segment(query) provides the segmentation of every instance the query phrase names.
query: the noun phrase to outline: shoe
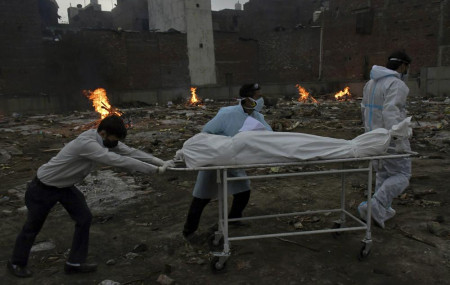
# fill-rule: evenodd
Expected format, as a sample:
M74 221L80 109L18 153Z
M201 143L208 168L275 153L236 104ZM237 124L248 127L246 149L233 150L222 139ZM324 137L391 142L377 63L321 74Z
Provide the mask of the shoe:
M376 225L383 229L385 228L384 221L388 219L383 218L387 216L388 216L387 211L383 206L379 205L379 204L375 199L371 199L372 203L371 202L372 209L371 216L374 223ZM365 201L360 203L358 207L358 212L360 216L361 219L365 222L367 222L367 201ZM394 214L395 216L395 212L396 211L391 208L393 212L393 215L389 218L393 217Z
M93 272L97 270L97 266L99 266L95 263L82 263L78 265L73 265L66 263L64 266L64 270L66 274L83 273Z
M386 209L386 216L385 221L386 221L394 217L396 213L396 211L391 207L390 207Z
M367 201L364 201L359 204L357 209L361 219L362 220L365 222L367 221Z
M19 266L14 264L13 265L9 259L7 263L7 268L10 272L12 274L17 277L23 278L27 278L32 276L33 273L26 267L28 266Z

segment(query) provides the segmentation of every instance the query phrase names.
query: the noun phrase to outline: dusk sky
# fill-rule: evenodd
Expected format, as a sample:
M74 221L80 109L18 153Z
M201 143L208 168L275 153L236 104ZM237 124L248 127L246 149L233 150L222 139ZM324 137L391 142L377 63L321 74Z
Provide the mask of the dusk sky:
M78 3L84 6L90 3L90 0L56 0L59 6L58 14L61 16L60 22L68 22L67 15L67 8L71 6L75 8ZM234 9L234 5L238 2L238 0L215 0L211 0L212 10ZM110 11L114 6L117 2L117 0L98 0L99 4L102 6L102 10L106 11ZM248 2L248 0L239 0L241 4Z

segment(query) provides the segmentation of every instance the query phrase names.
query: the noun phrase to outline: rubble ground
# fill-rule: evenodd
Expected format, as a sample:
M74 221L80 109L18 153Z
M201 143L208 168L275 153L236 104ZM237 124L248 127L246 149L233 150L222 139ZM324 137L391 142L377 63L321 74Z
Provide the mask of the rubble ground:
M132 174L120 169L101 165L78 186L84 193L94 217L91 229L89 260L100 263L96 273L66 276L63 271L63 266L70 247L74 224L63 208L58 205L53 209L36 241L29 264L35 275L28 279L17 279L6 272L6 262L10 256L15 239L25 220L26 209L23 198L27 182L33 178L38 167L49 160L66 144L99 118L93 111L73 112L69 114L23 115L0 116L0 220L0 278L2 284L358 284L447 284L450 277L450 220L449 200L450 151L449 100L424 101L415 98L409 104L408 110L414 121L414 134L411 140L412 149L420 154L413 158L413 174L409 188L392 203L398 215L386 223L386 229L372 228L373 248L367 259L359 261L357 257L364 237L364 231L349 232L338 235L325 234L238 241L231 243L231 254L224 272L212 274L209 263L211 257L207 243L191 246L182 239L181 232L190 202L196 173L168 171L162 175ZM219 108L233 103L209 101L206 106L188 107L184 105L151 106L122 109L132 125L125 143L153 154L163 159L171 159L184 141L200 131L202 126L215 115ZM320 100L319 104L301 104L293 100L267 98L268 107L262 112L275 131L301 132L337 138L351 139L363 132L358 101L337 102ZM288 212L335 208L339 206L339 193L341 178L335 175L252 180L252 196L245 212L248 216ZM230 228L231 234L255 234L330 228L338 217L326 213L307 216L296 216L250 221L246 227ZM367 186L367 175L353 173L346 178L346 208L355 215L357 206L363 200ZM206 237L217 220L217 201L212 201L203 214L199 234ZM268 168L248 171L260 173L299 170L286 168ZM308 166L312 169L321 169L325 166Z

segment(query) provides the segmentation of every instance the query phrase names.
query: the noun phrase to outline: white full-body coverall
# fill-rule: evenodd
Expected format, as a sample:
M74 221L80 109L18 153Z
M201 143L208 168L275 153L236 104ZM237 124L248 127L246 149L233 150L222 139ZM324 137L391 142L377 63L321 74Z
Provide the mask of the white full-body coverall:
M391 129L392 126L402 121L406 118L406 109L405 107L409 90L405 83L400 79L400 73L381 66L373 65L370 75L371 80L366 83L363 92L363 99L361 105L365 129L366 132L379 128ZM376 181L375 192L371 201L372 205L372 217L380 226L384 228L384 222L395 215L395 211L391 208L391 204L394 198L398 196L408 187L411 174L411 162L409 158L381 160L380 165L374 165L377 172L376 177ZM390 147L397 150L410 151L410 146L408 138L400 140L392 141ZM367 205L364 201L358 208L360 215L364 218ZM396 152L391 150L387 152Z

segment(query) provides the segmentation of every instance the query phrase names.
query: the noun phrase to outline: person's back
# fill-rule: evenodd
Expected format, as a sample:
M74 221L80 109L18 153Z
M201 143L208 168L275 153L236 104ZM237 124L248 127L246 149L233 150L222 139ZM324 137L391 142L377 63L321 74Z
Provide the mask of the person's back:
M405 106L409 89L401 79L401 74L395 71L382 66L374 65L371 71L371 80L366 83L363 92L363 99L361 105L363 113L365 131L367 132L379 128L389 129L394 125L400 122L406 118L406 111Z

